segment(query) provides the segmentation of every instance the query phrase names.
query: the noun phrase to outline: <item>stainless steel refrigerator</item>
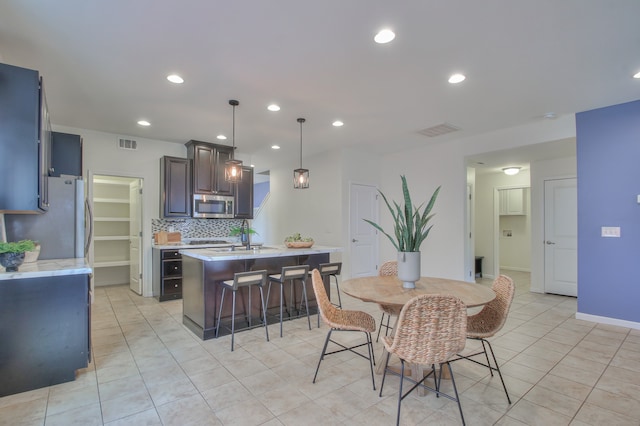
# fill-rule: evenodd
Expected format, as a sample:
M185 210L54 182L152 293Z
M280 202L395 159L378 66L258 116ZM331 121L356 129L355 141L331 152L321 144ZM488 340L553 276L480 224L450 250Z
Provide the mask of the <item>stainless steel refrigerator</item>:
M58 177L48 177L49 193L49 210L41 214L5 214L5 223L8 241L14 241L29 239L39 242L41 246L39 259L44 259L82 258L86 256L85 223L85 198L84 181L80 177L64 176Z

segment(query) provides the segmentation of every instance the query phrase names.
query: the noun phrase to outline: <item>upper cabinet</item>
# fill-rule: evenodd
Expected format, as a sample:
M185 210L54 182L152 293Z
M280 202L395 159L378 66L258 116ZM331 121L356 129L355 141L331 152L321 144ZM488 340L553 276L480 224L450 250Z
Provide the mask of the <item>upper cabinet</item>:
M241 219L253 219L253 168L249 167L243 167L242 181L237 184L235 192L234 205L234 217Z
M234 195L234 185L224 180L224 170L225 162L231 158L233 150L231 147L192 140L186 144L188 152L188 158L193 161L193 193L209 195Z
M51 128L41 79L37 71L0 63L0 153L0 182L11 183L0 186L0 212L42 212L48 210L48 200L47 179L50 170L51 156Z
M83 142L80 135L57 132L52 132L51 166L49 175L57 177L62 175L83 176Z
M191 217L191 159L166 156L161 159L161 183L162 187L161 210L163 217Z
M510 189L499 190L499 197L500 215L526 215L524 193L524 188L514 188Z

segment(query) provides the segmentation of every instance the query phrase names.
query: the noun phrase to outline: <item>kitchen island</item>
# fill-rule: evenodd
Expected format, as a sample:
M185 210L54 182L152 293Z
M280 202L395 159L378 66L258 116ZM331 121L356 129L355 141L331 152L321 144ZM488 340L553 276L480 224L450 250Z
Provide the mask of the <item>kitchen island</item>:
M215 337L215 331L217 315L220 304L221 289L218 283L222 281L232 279L235 273L256 270L267 270L268 274L279 274L283 266L308 265L310 270L317 268L319 264L329 262L330 253L340 252L342 248L322 246L300 249L290 249L283 246L270 246L247 250L242 247L231 250L220 248L186 249L179 252L182 256L182 272L183 324L199 337L204 340ZM237 314L240 318L245 312L249 291L253 292L252 300L259 301L259 289L249 287L243 294L242 299L237 302ZM279 311L279 290L277 285L266 302L268 313ZM309 299L310 311L317 309L310 278L306 283L307 292ZM221 324L231 316L231 303L225 302ZM259 303L253 303L251 315L255 318L261 317ZM280 321L273 315L268 315L268 322ZM236 331L241 331L242 322L237 320ZM299 285L294 296L296 300L300 299ZM325 285L329 295L328 280Z
M92 271L84 258L43 260L37 262L22 264L17 272L6 272L0 267L0 335L2 339L0 351L0 397L74 380L76 370L87 367L90 359L90 311L89 278Z

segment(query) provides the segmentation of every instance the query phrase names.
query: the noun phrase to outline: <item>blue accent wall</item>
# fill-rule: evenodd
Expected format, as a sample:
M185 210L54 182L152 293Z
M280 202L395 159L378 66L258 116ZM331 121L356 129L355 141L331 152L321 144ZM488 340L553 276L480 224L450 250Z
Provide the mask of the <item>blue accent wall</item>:
M640 322L640 204L636 201L640 191L640 100L576 114L578 198L578 312L586 314L636 322ZM601 237L602 226L616 226L621 228L621 238Z

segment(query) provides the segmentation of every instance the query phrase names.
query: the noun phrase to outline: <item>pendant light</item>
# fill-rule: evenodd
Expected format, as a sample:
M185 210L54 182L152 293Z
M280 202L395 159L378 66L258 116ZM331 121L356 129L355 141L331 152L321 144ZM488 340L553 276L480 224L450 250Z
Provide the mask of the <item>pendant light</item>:
M229 100L229 103L232 107L233 111L232 140L233 146L233 150L230 156L230 159L225 162L225 181L232 183L237 183L242 181L242 161L234 159L235 149L235 108L239 105L239 101L235 100Z
M297 121L300 125L300 168L294 170L294 189L305 189L309 187L309 170L302 168L302 124L306 121L305 118L298 118Z

